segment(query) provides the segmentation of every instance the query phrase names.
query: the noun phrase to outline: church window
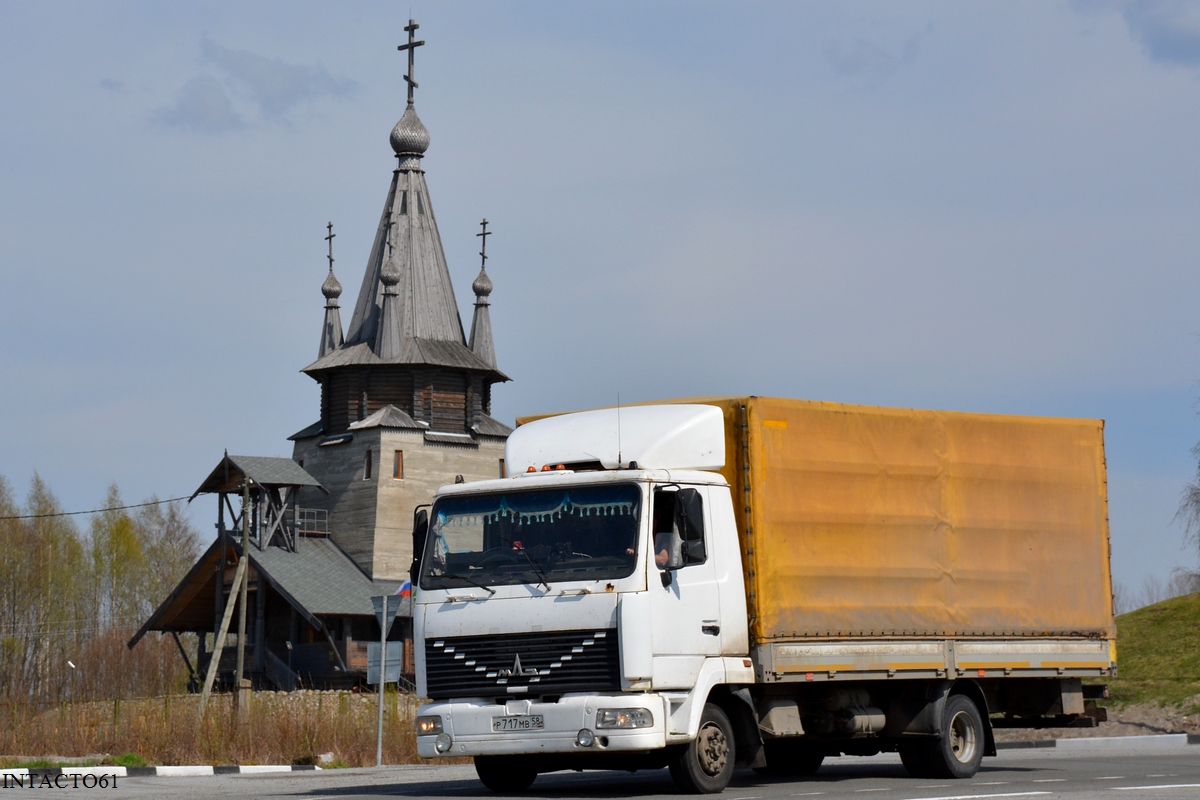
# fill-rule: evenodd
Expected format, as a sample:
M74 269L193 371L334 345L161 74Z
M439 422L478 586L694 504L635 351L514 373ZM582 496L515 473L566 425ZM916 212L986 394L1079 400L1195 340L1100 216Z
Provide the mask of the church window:
M417 192L416 198L417 202L418 214L420 215L424 215L425 211L421 195Z
M368 449L365 454L364 465L364 471L363 480L370 480L372 477L372 450Z
M404 477L404 473L403 450L394 450L393 472L392 477L401 481Z
M399 214L403 215L407 215L407 191L401 191L401 198Z

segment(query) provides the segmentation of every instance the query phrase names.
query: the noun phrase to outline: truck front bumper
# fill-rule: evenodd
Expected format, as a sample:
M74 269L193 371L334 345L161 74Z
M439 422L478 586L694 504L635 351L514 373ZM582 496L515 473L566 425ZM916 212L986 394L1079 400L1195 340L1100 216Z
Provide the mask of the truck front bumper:
M666 743L666 704L662 696L655 694L575 694L562 696L555 704L523 700L500 704L480 699L468 699L425 704L419 707L418 716L437 716L441 718L443 751L437 748L438 734L417 735L419 757L525 754L575 754L646 751L663 748ZM632 728L596 728L596 718L598 710L640 708L648 710L653 718L650 727ZM506 717L530 717L541 716L543 728L537 729L498 731L494 729L494 721ZM593 742L589 745L581 744L581 732L589 731Z

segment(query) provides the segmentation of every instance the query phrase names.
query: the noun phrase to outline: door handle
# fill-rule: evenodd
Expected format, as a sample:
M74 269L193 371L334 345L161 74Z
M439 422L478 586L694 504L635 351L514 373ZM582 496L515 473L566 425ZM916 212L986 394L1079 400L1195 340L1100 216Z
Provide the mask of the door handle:
M702 633L708 635L717 636L720 632L720 626L716 624L702 624Z

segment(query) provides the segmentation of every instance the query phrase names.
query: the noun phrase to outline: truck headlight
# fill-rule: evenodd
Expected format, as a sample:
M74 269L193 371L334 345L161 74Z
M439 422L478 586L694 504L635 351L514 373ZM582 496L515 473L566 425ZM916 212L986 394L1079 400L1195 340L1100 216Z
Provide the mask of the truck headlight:
M416 718L416 727L417 735L435 735L443 732L443 727L442 718L436 714L429 716L421 716Z
M601 709L597 710L595 727L599 729L632 728L652 727L654 723L653 715L650 710L643 708L622 708L620 709Z

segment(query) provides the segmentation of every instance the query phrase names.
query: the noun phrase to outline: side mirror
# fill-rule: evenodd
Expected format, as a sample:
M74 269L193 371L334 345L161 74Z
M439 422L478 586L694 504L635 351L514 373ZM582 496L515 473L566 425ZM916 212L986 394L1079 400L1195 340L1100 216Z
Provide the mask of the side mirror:
M413 556L409 572L410 581L415 591L419 577L420 560L424 550L429 524L429 517L427 509L419 506L415 511L412 535L412 552Z
M696 489L688 488L678 490L675 509L675 529L679 531L683 539L681 548L683 564L701 563L707 560L704 539L704 522L701 495Z

